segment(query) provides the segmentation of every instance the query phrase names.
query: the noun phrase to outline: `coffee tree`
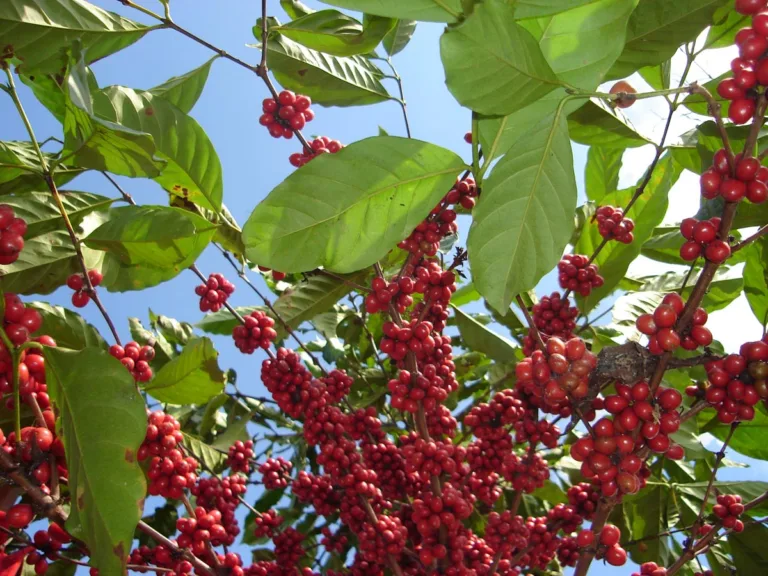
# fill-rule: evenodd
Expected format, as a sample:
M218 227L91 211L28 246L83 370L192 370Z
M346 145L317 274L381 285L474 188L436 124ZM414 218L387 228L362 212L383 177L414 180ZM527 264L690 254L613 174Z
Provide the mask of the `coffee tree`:
M253 3L258 57L246 63L174 21L169 0L153 7L130 0L114 2L124 17L80 0L4 0L0 6L3 90L29 140L0 142L1 421L0 444L0 575L148 572L213 576L426 575L477 576L572 573L583 576L600 563L653 576L767 573L768 482L719 482L727 446L750 458L767 459L768 337L725 350L707 326L708 316L744 294L762 327L768 320L768 179L763 124L768 102L768 8L764 0L337 0L318 11L294 0ZM210 140L189 113L204 88L211 62L149 90L100 85L90 66L160 29L171 30L252 74L262 93L259 135L282 140L294 172L258 203L241 227L224 205L221 167ZM465 160L445 147L411 138L403 88L391 58L405 50L419 21L445 23L439 48L449 92L473 115ZM386 135L342 143L330 135L310 138L311 123L327 106L370 106L390 100L400 102L407 138ZM153 315L149 329L131 317L129 343L117 331L128 315L105 307L99 294L148 289L187 271L190 323ZM646 140L626 121L621 110L651 97L667 102L661 141ZM662 227L670 190L685 169L700 176L700 189L690 190L690 215L673 228ZM739 49L728 70L701 86L687 78L703 51L733 45ZM22 82L62 125L61 137L41 143L17 88ZM624 150L653 143L656 152L636 186L618 189ZM232 336L228 345L253 358L253 371L238 378L220 368L211 337ZM139 205L112 175L151 179L166 193L156 205ZM68 183L87 171L103 172L114 186L107 195L67 191ZM587 145L586 202L578 207L571 141ZM626 272L640 256L687 269L635 279ZM206 275L194 263L211 244L221 257L221 270ZM678 142L669 132L675 117L686 114L699 120ZM536 295L536 284L554 269L561 291ZM110 330L102 335L76 311L96 309ZM38 300L57 289L71 295L72 310ZM686 60L679 83L670 84L671 58ZM703 432L722 441L716 454L702 448ZM637 71L650 89L638 90L626 80ZM595 318L598 304L612 306L612 320ZM472 221L466 240L458 238L460 220ZM383 81L394 79L400 96L391 94ZM335 8L364 12L360 19Z

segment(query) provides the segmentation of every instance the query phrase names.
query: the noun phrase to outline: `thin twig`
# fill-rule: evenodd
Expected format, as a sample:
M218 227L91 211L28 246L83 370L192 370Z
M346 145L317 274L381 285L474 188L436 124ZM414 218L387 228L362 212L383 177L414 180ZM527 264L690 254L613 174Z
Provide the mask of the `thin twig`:
M731 247L731 253L734 253L738 251L762 237L768 234L768 225L764 225L760 229L750 236Z

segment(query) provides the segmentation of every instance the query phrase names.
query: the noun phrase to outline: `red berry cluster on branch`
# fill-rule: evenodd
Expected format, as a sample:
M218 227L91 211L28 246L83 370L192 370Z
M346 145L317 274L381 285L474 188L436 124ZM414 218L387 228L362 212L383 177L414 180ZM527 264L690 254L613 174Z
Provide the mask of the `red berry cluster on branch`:
M250 470L250 461L254 458L253 443L252 439L245 442L239 440L230 446L228 453L227 466L234 472L242 472L247 474Z
M334 154L341 150L344 146L337 140L331 139L325 136L321 136L310 142L310 149L305 148L299 153L290 154L289 161L293 166L298 168L306 164L319 155L329 153Z
M579 314L579 310L558 292L554 292L549 296L545 296L537 303L532 306L533 321L544 341L551 337L557 337L563 340L569 340L573 335L573 330L576 325L575 320ZM525 336L523 343L524 354L529 357L536 348L537 342L531 333Z
M243 324L240 324L235 327L232 334L236 347L244 354L251 354L260 348L266 350L277 337L277 333L273 328L275 323L273 319L261 311L257 310L248 315L243 318Z
M754 406L763 398L768 397L765 378L768 373L768 343L761 341L742 344L739 354L732 354L723 359L715 360L705 364L709 383L704 394L705 400L717 410L717 417L723 423L753 420L755 413ZM696 394L695 388L692 392Z
M598 230L601 236L607 240L616 240L625 244L630 244L634 238L633 232L634 228L634 222L629 218L625 217L623 209L610 206L602 206L596 210L595 218L598 224Z
M131 341L123 347L116 344L110 347L109 351L111 355L120 361L132 375L135 380L142 382L148 381L153 377L153 372L149 364L155 358L155 351L153 347L148 345L140 346L136 341Z
M738 533L744 531L744 524L739 518L744 511L744 506L740 495L722 494L717 496L717 502L713 508L713 513L722 523L724 527Z
M631 576L666 576L667 572L666 568L660 566L655 562L647 562L640 565L640 572L633 572Z
M27 231L27 224L24 219L16 217L13 207L6 204L0 204L0 265L6 265L14 263L18 258L20 253L24 247L24 237Z
M700 178L701 196L707 199L721 197L728 202L739 202L745 198L755 204L763 203L768 197L768 168L762 166L757 158L743 158L741 153L734 158L735 170L732 178L732 169L727 153L724 149L720 149L714 154L712 167L703 173Z
M543 399L543 404L559 413L564 403L568 402L569 397L579 399L587 396L589 375L596 366L596 357L587 350L584 341L579 338L572 338L566 342L556 337L550 337L546 343L546 351L537 350L516 365L517 387L527 394Z
M714 217L707 220L699 221L694 218L685 218L681 224L680 231L686 242L680 247L680 257L686 261L693 261L703 254L707 260L717 263L725 261L730 255L731 251L728 243L718 239L718 233L721 221L720 217Z
M199 307L201 312L218 312L226 302L228 298L235 290L235 286L230 282L220 273L212 273L204 284L196 285L195 292L200 298Z
M267 128L271 136L278 138L282 137L289 139L293 137L293 132L304 129L306 123L311 121L315 116L311 108L311 99L307 96L285 90L280 92L277 98L265 98L262 104L263 113L259 119L259 123Z
M372 281L372 292L367 295L365 301L365 306L367 313L374 314L386 310L391 302L402 315L413 303L413 297L411 296L415 290L415 285L413 281L410 277L403 277L398 280L388 282L379 277L375 277Z
M604 281L603 277L599 275L597 265L589 263L589 258L583 255L569 254L564 256L558 264L558 270L559 274L558 278L561 288L577 293L584 297L588 297L593 288L599 287L603 285Z
M68 287L75 291L71 299L73 306L80 308L84 307L90 302L91 296L83 275L79 273L74 273L68 277L66 282ZM103 279L102 274L96 270L88 270L87 274L90 282L94 288L100 285Z
M685 308L685 302L677 293L669 293L663 299L661 304L654 310L653 314L644 314L639 316L636 321L636 327L640 332L649 336L648 350L653 354L658 355L673 351L682 346L686 350L694 350L701 346L708 346L712 343L713 337L710 331L704 326L709 316L703 308L697 308L693 314L692 325L682 336L676 329L679 317Z
M273 490L284 489L288 485L292 468L292 464L281 457L269 458L258 467L258 471L262 476L262 483L267 490Z
M736 0L736 11L752 17L752 26L741 30L736 34L735 41L740 55L731 62L732 77L721 80L717 89L719 95L730 102L728 116L735 124L743 124L751 120L755 113L758 87L768 85L768 63L763 57L768 48L768 14L762 13L767 5L761 0Z

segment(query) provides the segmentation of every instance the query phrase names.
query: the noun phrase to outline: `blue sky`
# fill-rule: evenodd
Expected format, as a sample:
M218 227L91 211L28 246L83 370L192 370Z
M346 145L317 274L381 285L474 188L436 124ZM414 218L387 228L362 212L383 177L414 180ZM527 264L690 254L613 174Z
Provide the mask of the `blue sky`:
M297 140L273 140L258 123L262 99L269 94L261 81L252 73L220 58L214 63L204 92L192 113L206 131L218 153L224 173L224 201L239 222L244 223L254 206L293 170L287 157L300 149ZM470 127L470 113L457 104L445 87L438 42L443 25L420 23L410 45L393 60L403 80L413 136L454 150L469 160L471 153L462 136ZM173 31L153 31L135 45L92 67L100 85L119 84L135 88L149 88L196 67L212 57L210 52ZM186 0L172 2L173 17L178 23L233 54L253 63L259 59L259 52L244 45L255 41L250 31L258 16L259 3L254 0ZM130 339L126 317L135 316L147 324L149 306L156 313L194 323L201 318L193 290L198 280L187 270L171 281L145 292L102 293L102 297L125 341ZM399 105L394 101L372 107L328 108L313 106L317 118L304 130L306 135L326 135L347 144L377 134L380 126L393 135L406 135ZM265 392L258 378L261 357L244 357L233 348L230 337L214 337L222 368L234 368L239 375L238 384L242 391L259 395ZM20 82L20 94L39 139L61 136L61 127ZM154 182L119 178L120 183L140 204L165 203L166 195ZM0 140L24 140L28 138L8 98L0 98ZM107 181L100 174L85 174L65 188L117 196ZM220 271L235 282L235 275L215 249L208 249L197 263L203 274ZM236 281L237 289L230 301L235 306L260 304L243 284ZM116 0L98 0L95 4L149 24L139 13L123 8ZM92 304L82 314L106 336L109 330ZM580 191L582 186L585 148L574 146L574 161ZM720 477L757 478L763 465L753 470L725 470ZM44 300L69 307L70 291L65 287ZM556 289L551 274L538 286L540 295ZM271 14L286 20L277 0L270 0ZM622 178L628 184L636 180L637 163ZM144 2L152 10L161 10L160 2ZM694 211L690 195L680 202ZM651 117L650 133L656 132L657 118ZM397 89L393 81L385 81L392 95ZM593 574L615 572L596 568ZM313 7L323 6L317 2L306 2ZM462 221L462 231L466 232L467 223Z

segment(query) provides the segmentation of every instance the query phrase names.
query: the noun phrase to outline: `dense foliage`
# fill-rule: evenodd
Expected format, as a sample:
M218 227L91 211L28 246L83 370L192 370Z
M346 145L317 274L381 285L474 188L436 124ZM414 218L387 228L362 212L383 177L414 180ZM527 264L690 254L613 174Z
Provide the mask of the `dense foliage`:
M7 95L30 140L0 142L0 395L0 531L0 576L73 573L81 566L103 576L128 572L207 576L420 575L479 576L574 573L583 576L599 561L617 567L632 561L641 576L760 574L768 572L768 482L719 482L726 446L757 460L768 460L765 431L768 419L768 180L763 125L768 103L768 0L609 0L335 0L324 3L365 13L359 19L333 8L314 10L295 0L281 0L285 24L263 0L253 30L261 60L245 63L173 21L169 0L161 0L160 13L130 0L114 2L146 25L80 0L4 0L0 5L0 59ZM258 204L242 227L225 207L220 161L203 128L189 114L204 88L213 61L149 90L100 86L90 66L159 29L171 29L252 73L264 88L258 133L294 144L285 161L297 169ZM473 114L466 161L448 148L411 138L402 84L391 59L407 47L419 21L446 23L439 48L449 92ZM117 327L127 319L104 306L99 293L145 290L187 271L198 276L186 294L196 325L153 314L149 329L130 317L131 342L122 342ZM302 134L326 106L368 106L391 100L401 104L407 138L381 134L352 143ZM745 295L765 335L727 351L707 325L709 315ZM651 97L670 105L662 139L651 143L627 122L621 111ZM701 176L696 204L677 227L662 227L671 189L685 170ZM62 125L61 137L43 150L16 86L23 82ZM733 45L739 50L729 69L703 86L686 80L701 52ZM205 335L229 336L239 352L253 356L253 370L239 379L221 369L213 340ZM624 151L653 143L656 153L635 187L618 189ZM166 194L164 204L140 205L109 174L154 180ZM111 196L63 188L87 171L103 172L115 187ZM586 202L579 206L571 141L588 146ZM687 269L635 279L627 271L640 256ZM676 143L668 132L674 116L698 115L699 125ZM195 263L211 244L221 253L222 271L204 274ZM73 309L95 307L110 329L103 335ZM536 296L537 283L555 269L561 291ZM71 310L38 299L57 290L71 293ZM678 86L670 86L671 60L682 52L686 65ZM269 397L245 394L246 380L259 378ZM722 441L716 454L701 446L704 432ZM637 72L653 91L637 91L626 79ZM597 321L599 303L612 305L612 320ZM458 238L461 219L472 220L466 240ZM384 80L394 80L400 96L392 95Z

